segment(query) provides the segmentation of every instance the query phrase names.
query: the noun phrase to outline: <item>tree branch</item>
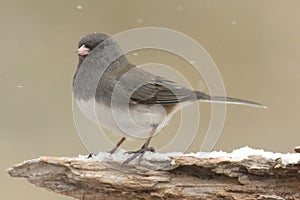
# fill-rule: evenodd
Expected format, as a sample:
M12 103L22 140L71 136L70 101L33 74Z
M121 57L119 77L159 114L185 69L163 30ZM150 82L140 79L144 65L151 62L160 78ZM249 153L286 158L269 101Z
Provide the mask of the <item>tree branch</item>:
M135 161L124 167L120 167L124 159L117 156L107 156L103 161L103 155L97 158L88 159L84 157L42 157L24 162L8 169L8 173L13 177L24 177L37 186L45 188L54 192L74 197L78 199L173 199L253 199L267 200L296 199L300 199L300 154L296 154L292 155L294 159L299 157L298 161L289 163L284 160L288 155L282 154L285 158L281 157L276 158L267 158L261 155L254 155L241 159L235 159L229 156L231 154L209 158L201 158L189 155L169 157L162 154L158 155L166 157L162 159L148 155L139 166Z

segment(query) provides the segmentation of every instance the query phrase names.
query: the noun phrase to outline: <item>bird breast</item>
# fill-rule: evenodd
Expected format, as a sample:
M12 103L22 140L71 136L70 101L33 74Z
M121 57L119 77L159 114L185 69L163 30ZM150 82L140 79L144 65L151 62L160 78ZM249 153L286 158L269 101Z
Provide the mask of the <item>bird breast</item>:
M131 106L117 106L110 107L105 104L100 102L96 102L92 99L88 100L76 100L78 106L81 111L88 119L97 124L111 130L113 132L129 138L146 138L149 134L152 129L153 125L158 125L157 132L161 130L166 124L169 120L170 114L163 106L159 105L147 105L139 104Z

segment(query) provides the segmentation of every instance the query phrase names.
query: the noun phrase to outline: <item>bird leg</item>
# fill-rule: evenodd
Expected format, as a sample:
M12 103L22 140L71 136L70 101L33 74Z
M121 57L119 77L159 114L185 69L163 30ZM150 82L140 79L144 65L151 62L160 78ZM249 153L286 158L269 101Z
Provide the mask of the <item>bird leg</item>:
M155 152L155 149L153 147L149 147L149 144L155 132L158 125L153 125L152 131L151 131L149 136L143 146L139 150L135 151L129 151L125 153L132 154L134 154L122 163L122 167L126 165L133 160L138 157L139 157L138 163L140 163L141 162L144 155L147 151L151 152Z
M122 137L113 149L110 151L108 152L111 154L115 153L115 152L125 140L127 138L123 137Z
M108 152L111 154L115 153L115 152L125 140L127 138L123 137L122 137L113 149L110 151ZM90 153L87 158L91 158L96 155L94 153Z

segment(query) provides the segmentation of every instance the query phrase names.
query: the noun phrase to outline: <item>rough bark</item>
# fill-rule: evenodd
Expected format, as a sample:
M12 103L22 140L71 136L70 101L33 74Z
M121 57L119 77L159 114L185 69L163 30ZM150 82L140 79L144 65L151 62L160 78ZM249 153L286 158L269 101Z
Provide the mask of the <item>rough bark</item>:
M265 158L257 155L238 161L230 160L222 158L201 158L185 156L181 157L173 157L172 159L163 161L150 160L143 162L139 165L133 162L124 167L120 167L122 161L112 161L114 160L100 162L94 159L86 159L78 157L42 157L24 162L8 169L8 173L13 177L25 177L30 182L40 187L45 188L54 192L67 195L79 199L241 199L245 200L250 199L272 200L291 199L300 199L300 162L292 164L283 163L280 158L274 160Z

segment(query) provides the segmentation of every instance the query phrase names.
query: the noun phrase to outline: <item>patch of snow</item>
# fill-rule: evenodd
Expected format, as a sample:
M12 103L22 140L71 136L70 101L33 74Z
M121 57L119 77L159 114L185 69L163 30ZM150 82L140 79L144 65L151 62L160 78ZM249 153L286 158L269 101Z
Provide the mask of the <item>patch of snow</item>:
M201 152L188 154L184 154L184 156L193 156L201 158L216 158L221 157L229 160L238 161L245 159L246 159L250 156L261 156L267 159L271 159L275 160L276 159L281 158L283 163L288 164L286 163L291 163L289 164L300 162L300 154L294 153L285 153L287 154L279 153L275 153L267 151L265 151L261 149L253 149L247 146L239 149L234 150L230 153L225 152L221 151L216 151L205 153L206 152Z
M143 23L143 19L142 18L138 18L137 21L139 23Z
M82 10L83 8L83 6L81 5L76 5L76 7L78 10Z
M171 161L171 164L176 162L172 161L172 157L188 156L200 158L221 158L224 160L236 161L240 161L246 159L250 156L259 156L263 157L267 159L271 159L275 160L281 158L283 164L291 164L300 162L300 153L275 153L258 149L253 149L247 146L239 149L234 150L229 153L222 151L205 152L189 153L183 154L185 153L178 152L160 153L156 153L146 152L144 156L145 160L160 161ZM100 162L108 159L112 161L117 161L122 162L129 158L133 154L127 154L125 150L121 149L114 154L112 154L105 152L101 152L91 158L87 158L87 156L79 156L78 158L83 160L100 161Z

